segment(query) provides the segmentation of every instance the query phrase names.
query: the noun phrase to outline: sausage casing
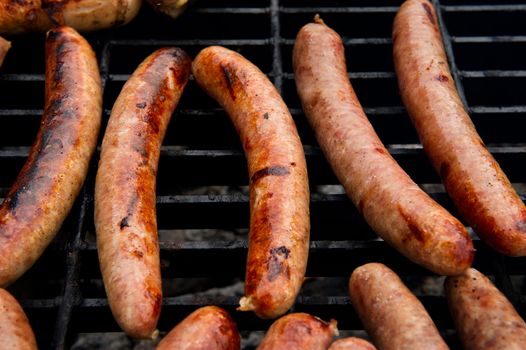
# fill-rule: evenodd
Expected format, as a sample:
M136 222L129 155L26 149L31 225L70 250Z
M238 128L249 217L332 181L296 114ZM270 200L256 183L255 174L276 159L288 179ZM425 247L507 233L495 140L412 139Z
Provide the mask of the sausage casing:
M499 349L516 350L526 350L526 324L508 300L491 282L486 276L474 269L470 269L462 275L447 278L445 284L446 294L450 310L460 338L465 350L495 350Z
M474 250L470 237L462 224L418 187L396 162L383 145L368 120L348 79L343 46L340 36L317 18L317 23L306 24L298 33L293 52L293 63L297 89L306 115L315 132L317 140L335 173L356 206L374 230L390 244L413 261L439 274L454 275L463 272L470 266L474 256Z
M331 344L328 350L376 350L375 346L369 342L360 338L350 337L348 338L340 339Z
M245 311L253 310L259 317L274 318L286 312L293 304L302 284L306 270L309 242L309 194L305 156L294 122L285 104L273 85L258 68L237 53L222 47L210 47L203 50L194 60L193 73L198 84L226 110L238 131L248 162L248 170L250 181L250 222L249 245L245 286L245 297L240 300L240 310Z
M159 249L157 233L155 188L160 149L168 124L189 77L191 69L191 60L185 52L176 48L165 48L157 51L148 57L136 70L124 86L113 107L103 141L95 188L95 220L99 258L104 283L112 311L118 323L127 334L136 338L149 338L154 337L162 300Z
M305 313L295 313L286 315L274 322L257 348L259 350L288 350L292 349L313 350L324 350L328 348L334 336L338 335L337 324L335 320L331 320L330 322L326 322L318 318Z
M3 38L1 36L0 39L0 68L2 65L4 60L7 53L11 47L11 43Z
M428 313L420 302L402 282L396 274L384 265L379 263L369 263L355 269L350 278L349 287L351 301L367 331L379 349L385 350L406 349L448 349Z
M192 0L147 0L156 10L164 13L172 17L172 18L176 18L180 16L185 10L188 6Z
M87 174L89 161L95 149L101 121L102 105L102 92L99 72L95 55L89 44L73 29L66 27L59 27L48 32L46 42L46 71L45 94L46 102L40 129L26 162L0 208L0 286L7 286L32 266L57 233L71 208L81 188Z
M25 314L24 311L16 299L8 292L0 287L0 334L2 335L2 339L0 343L0 349L3 350L15 349L20 350L37 350L37 345L33 331Z
M393 36L394 61L402 99L416 128L423 146L435 169L440 175L448 193L459 210L481 239L500 252L508 255L517 256L526 255L526 208L498 164L486 148L463 106L450 73L438 26L436 15L432 5L426 0L408 0L401 7L394 21Z
M219 307L213 306L207 306L196 310L182 321L167 334L158 345L157 350L240 350L240 337L236 325L227 312Z

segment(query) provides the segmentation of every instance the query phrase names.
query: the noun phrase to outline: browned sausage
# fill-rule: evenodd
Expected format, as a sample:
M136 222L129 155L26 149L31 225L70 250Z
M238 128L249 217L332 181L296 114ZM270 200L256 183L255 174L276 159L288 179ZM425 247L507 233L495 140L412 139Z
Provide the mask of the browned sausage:
M10 293L5 290L0 288L0 331L1 337L0 346L0 350L8 350L12 349L23 350L29 350L38 349L33 331L25 314L24 311L17 301Z
M489 279L475 269L470 269L462 275L448 278L445 284L446 294L450 310L460 338L465 350L495 350L499 349L516 350L526 350L526 324L503 294L491 283Z
M396 274L384 265L379 263L370 263L355 269L350 278L349 287L351 301L367 331L371 336L374 342L380 350L409 349L448 349L428 313L419 301L402 282Z
M155 9L168 15L172 17L172 18L176 18L180 16L185 10L188 6L191 1L189 0L147 0Z
M1 36L0 39L0 68L2 65L4 60L7 53L11 47L11 43L3 38Z
M312 350L326 350L331 343L334 336L338 335L337 324L335 320L331 320L330 322L326 322L318 318L305 313L294 313L286 315L274 322L261 342L257 349L260 350L289 350L293 349Z
M408 0L401 7L395 19L393 30L394 60L402 99L417 130L421 141L436 170L440 175L448 193L461 213L477 233L483 240L501 253L514 256L526 256L526 208L498 164L488 151L475 129L458 95L448 66L434 9L427 0Z
M57 25L70 26L80 31L88 31L107 28L113 26L126 24L136 16L141 6L141 0L21 0L1 0L0 5L0 33L7 33L12 34L31 31L45 31Z
M415 262L439 274L451 275L460 274L471 265L474 254L472 242L467 232L461 223L433 200L413 182L387 151L369 122L348 79L343 46L340 36L317 17L315 23L305 25L298 33L293 52L293 63L297 88L306 115L315 132L317 140L337 176L355 205L376 232L399 251Z
M244 296L240 302L240 311L253 310L259 317L274 318L286 312L292 305L301 287L306 269L309 241L309 192L305 156L294 122L285 104L273 85L258 68L237 53L222 47L210 47L203 50L194 60L193 73L200 86L223 106L230 116L240 136L248 162L248 170L250 181L250 222L249 245Z
M375 346L369 342L365 340L360 338L351 337L349 338L341 339L336 341L332 343L328 350L376 350Z
M121 328L129 335L136 338L150 338L156 336L156 327L162 300L159 249L157 233L155 188L160 149L168 124L189 77L191 69L191 60L185 52L176 48L165 48L157 51L148 57L137 69L124 86L112 110L101 148L101 154L95 188L95 220L99 258L104 283L112 311Z
M101 82L95 55L90 46L76 31L66 26L48 31L46 43L46 83L45 88L46 102L40 130L26 162L0 208L0 286L7 286L32 266L57 233L71 208L87 174L89 161L95 149L101 120L102 100Z
M157 350L240 350L240 337L235 323L226 311L218 307L212 306L207 306L196 310L182 321L167 334L158 345Z

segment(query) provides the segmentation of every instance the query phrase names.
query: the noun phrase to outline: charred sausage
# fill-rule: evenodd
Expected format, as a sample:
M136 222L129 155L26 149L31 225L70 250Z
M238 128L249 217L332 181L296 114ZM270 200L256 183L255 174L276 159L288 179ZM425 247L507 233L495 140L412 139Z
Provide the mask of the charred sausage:
M461 341L465 350L495 350L499 349L516 350L526 350L526 324L508 300L490 281L486 276L474 269L470 269L462 275L454 277L449 277L446 281L445 286L449 307Z
M336 341L332 343L328 350L376 350L375 346L369 342L365 340L360 338L351 337L349 338L341 339Z
M95 55L89 44L73 29L66 27L59 27L48 32L46 42L46 102L40 129L25 164L0 208L0 286L7 286L32 266L57 233L71 208L81 188L87 174L89 161L95 149L101 120L102 102L102 92L99 72Z
M383 264L375 263L370 263L355 269L350 278L349 287L351 301L367 331L379 349L385 350L406 349L448 349L428 313L419 301L402 282L397 275Z
M22 308L15 298L10 293L5 290L0 288L0 334L2 335L2 339L0 343L0 349L3 350L15 349L20 350L37 350L37 345L33 331L25 314Z
M257 349L260 350L288 350L292 349L313 350L324 350L328 348L331 343L334 336L338 335L337 324L335 320L331 320L330 322L326 322L318 318L305 313L295 313L286 315L274 322L261 342Z
M460 274L471 265L474 255L472 242L464 226L418 187L389 154L370 124L348 79L343 46L340 36L317 17L314 23L305 25L297 35L293 52L293 63L297 89L306 115L315 132L317 140L335 173L353 202L374 230L385 240L403 254L415 262L439 274L452 275Z
M492 247L502 253L513 256L526 256L526 208L498 164L486 148L464 108L450 73L434 9L427 0L408 0L400 8L394 22L393 33L394 61L402 99L416 128L423 146L435 169L440 175L448 193L461 213L479 236Z
M191 60L185 52L176 48L167 48L156 51L141 64L124 86L113 107L103 141L95 188L95 221L100 265L110 307L118 323L127 334L136 338L153 338L156 334L156 326L160 311L162 297L159 249L157 233L155 188L160 149L168 124L189 77L191 69Z
M176 18L180 16L185 10L188 6L191 0L147 0L156 10L164 13L172 17L172 18Z
M11 43L3 38L1 36L0 39L0 68L2 65L4 60L7 53L11 47Z
M227 312L218 307L212 306L207 306L196 310L182 321L164 337L156 349L159 350L240 350L240 337L236 325Z
M69 26L81 31L91 31L126 24L136 16L141 6L141 0L2 0L0 4L0 33L14 34L31 31L45 31L55 26Z
M240 55L223 47L209 47L200 52L193 64L193 74L200 86L228 112L239 134L248 162L248 170L250 181L250 222L249 245L244 296L240 302L240 310L245 311L253 310L259 317L274 318L286 312L292 305L301 287L306 269L309 240L309 194L305 156L294 122L285 104L272 84L259 69Z

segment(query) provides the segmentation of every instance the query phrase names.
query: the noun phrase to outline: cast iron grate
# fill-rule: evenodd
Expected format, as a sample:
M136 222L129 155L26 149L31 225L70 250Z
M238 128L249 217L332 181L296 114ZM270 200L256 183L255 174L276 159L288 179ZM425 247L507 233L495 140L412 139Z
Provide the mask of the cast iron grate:
M393 19L401 0L310 0L301 2L289 0L226 1L201 0L176 22L144 8L139 17L126 27L86 35L98 53L105 90L104 94L105 122L115 99L127 77L148 54L163 46L181 46L193 56L202 48L211 45L223 45L237 50L258 65L274 82L290 108L305 146L312 194L312 231L308 278L293 310L309 312L325 319L336 318L344 335L360 333L362 327L350 305L346 289L347 277L355 267L370 261L385 262L402 276L418 295L453 348L459 347L444 299L436 285L441 279L407 261L375 236L360 217L342 191L320 152L303 115L295 91L291 65L291 52L296 32L317 13L344 37L351 80L378 134L406 171L446 208L456 213L425 156L399 98L392 63L390 32ZM167 331L192 310L207 304L216 304L231 311L245 337L252 331L265 331L270 324L249 314L234 312L240 293L196 293L210 288L227 286L243 279L247 247L248 207L246 163L234 130L224 112L191 81L169 127L162 151L158 180L158 216L165 294L159 328L163 332ZM509 0L507 5L487 0L471 1L435 0L448 54L455 79L479 132L524 199L526 192L526 174L520 164L526 164L526 142L523 131L526 126L526 41L526 1ZM34 328L41 349L69 349L81 334L120 332L108 308L101 282L94 236L93 213L93 188L97 159L94 159L88 180L75 206L54 242L33 268L10 288L23 305ZM22 165L38 129L44 98L44 50L42 33L11 38L13 46L0 75L0 196L5 195ZM476 240L477 256L474 266L494 277L497 285L517 307L522 316L526 316L526 259L504 257L494 253ZM104 337L99 337L102 349L109 346Z

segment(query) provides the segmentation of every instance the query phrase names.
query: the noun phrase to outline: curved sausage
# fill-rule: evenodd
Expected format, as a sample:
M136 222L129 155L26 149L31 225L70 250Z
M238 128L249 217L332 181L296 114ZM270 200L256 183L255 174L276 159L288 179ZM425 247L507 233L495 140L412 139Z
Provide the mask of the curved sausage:
M92 31L126 24L136 16L141 6L141 0L2 0L0 4L0 33L9 34L37 31L45 31L55 26L69 26L81 31Z
M245 311L253 310L259 317L274 318L286 312L293 304L302 284L306 270L309 242L309 192L305 156L294 122L285 104L273 85L258 68L237 53L222 47L210 47L203 50L195 59L193 65L193 74L200 86L228 112L240 136L248 162L248 170L250 181L250 222L249 245L244 297L240 300L240 310Z
M235 323L226 311L216 306L207 306L196 310L182 321L167 334L158 345L157 350L240 350L240 337Z
M448 278L445 283L446 294L450 310L461 341L465 350L495 350L499 349L516 350L526 350L526 324L508 300L490 281L486 276L474 269L470 269L462 275Z
M502 253L514 256L526 256L526 208L497 163L486 148L464 108L456 90L455 85L449 70L434 10L431 4L426 0L408 0L401 7L395 19L393 30L394 60L402 99L415 126L425 150L436 170L440 175L448 193L461 213L479 236L492 247Z
M11 43L3 38L1 36L0 39L0 68L2 65L4 60L7 53L11 47Z
M328 350L376 350L376 347L369 342L363 339L354 337L347 338L338 340L331 344Z
M164 13L172 17L172 18L176 18L180 16L186 9L191 1L189 0L147 0L156 10Z
M348 79L343 46L340 36L317 17L315 23L307 24L298 32L293 51L293 63L297 88L306 115L315 132L318 141L325 155L350 198L374 230L386 241L411 260L439 274L452 275L460 274L471 265L474 255L472 242L464 226L418 187L389 154L369 122Z
M318 318L305 313L295 313L286 315L274 322L257 348L259 350L289 350L293 349L312 350L326 350L331 343L334 336L338 335L337 322L333 320L326 322Z
M13 349L22 350L37 350L37 345L33 331L25 314L23 309L14 297L10 293L5 290L0 288L0 334L2 335L2 339L0 343L0 349L5 350Z
M103 279L111 309L119 325L130 336L137 338L151 338L156 336L156 327L162 300L159 248L157 234L155 188L160 149L168 124L189 77L192 62L185 52L176 48L165 48L157 51L148 57L136 70L124 86L113 107L102 144L100 160L95 185L95 220L99 258Z
M6 286L13 282L34 264L57 233L70 210L81 188L87 174L89 162L96 147L102 112L102 92L99 72L95 55L89 44L73 29L66 27L59 27L48 32L46 42L46 81L45 90L46 102L40 129L26 162L0 208L0 286Z
M369 263L355 269L350 278L349 287L351 301L367 331L379 349L385 350L406 349L448 349L428 313L419 301L402 282L396 274L384 265L379 263Z

